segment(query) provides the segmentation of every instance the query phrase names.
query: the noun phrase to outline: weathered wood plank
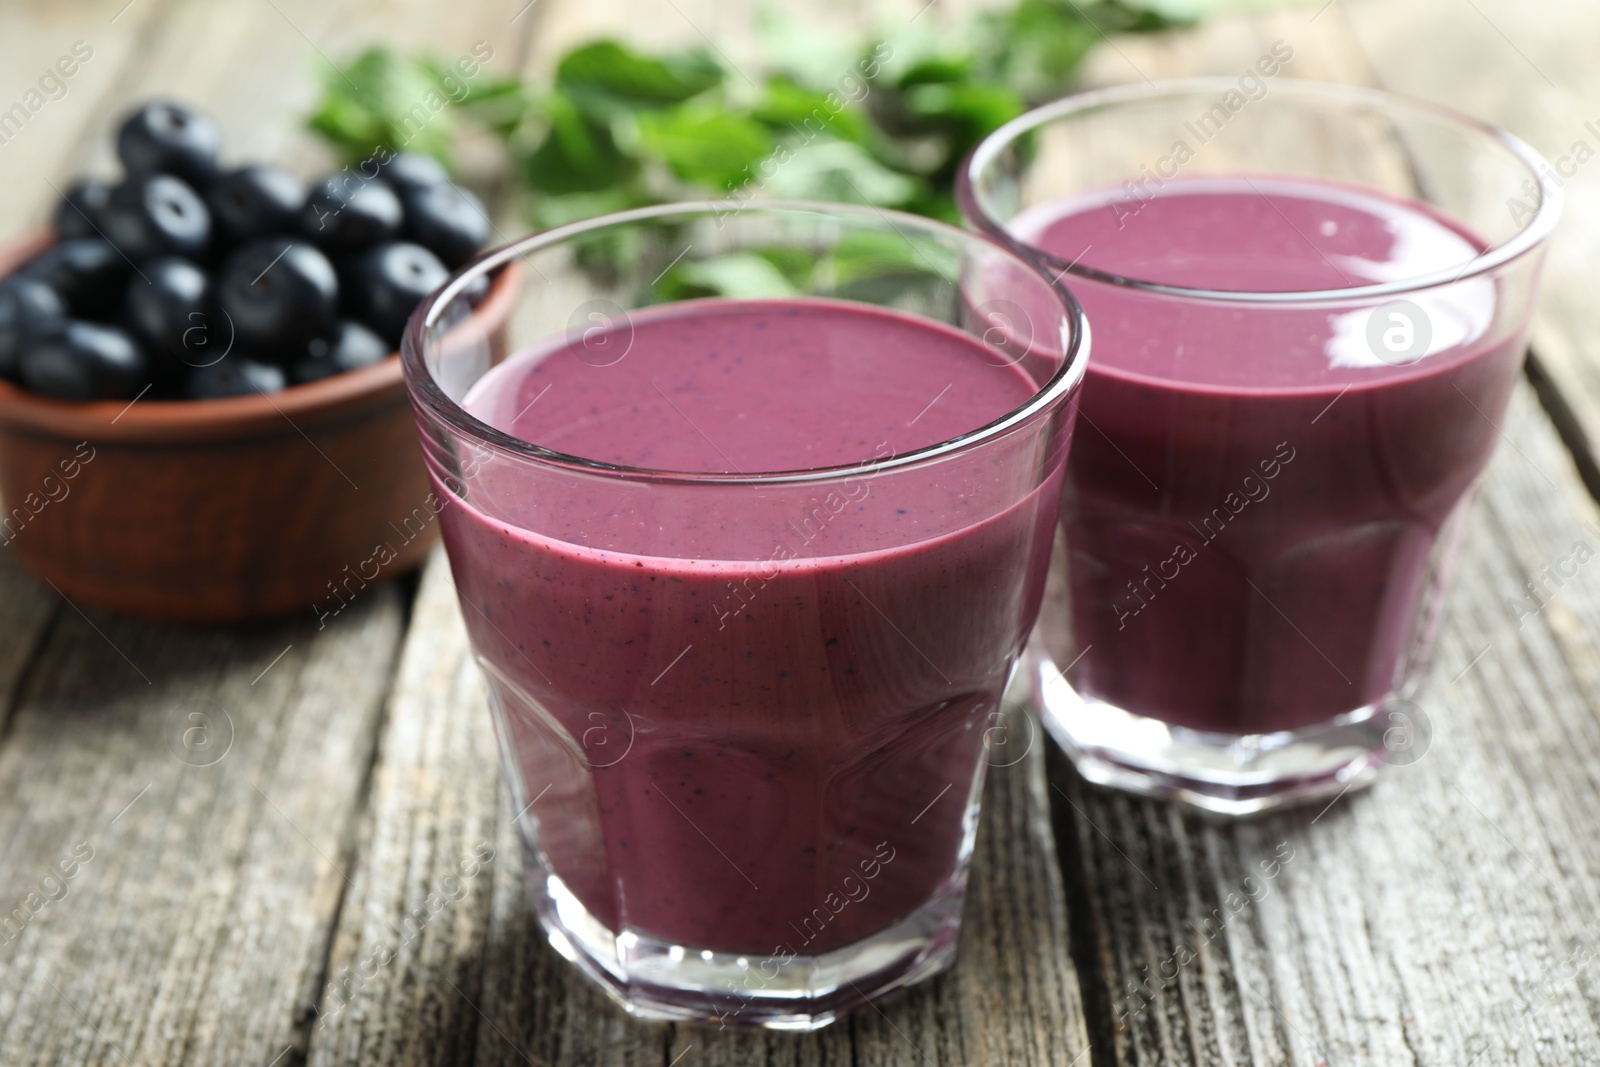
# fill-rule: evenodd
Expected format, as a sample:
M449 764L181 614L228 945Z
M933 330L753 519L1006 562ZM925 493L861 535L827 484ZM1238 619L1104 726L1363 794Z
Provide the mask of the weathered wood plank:
M1476 0L1469 10L1447 0L1398 4L1357 0L1342 4L1341 18L1349 25L1379 84L1389 89L1443 102L1510 129L1543 153L1557 171L1548 179L1562 187L1567 202L1561 224L1550 244L1540 308L1532 340L1535 364L1552 385L1554 413L1570 444L1582 455L1582 466L1593 488L1600 489L1600 368L1600 308L1593 299L1595 248L1600 238L1600 110L1600 70L1594 64L1590 42L1600 38L1600 7L1577 0L1543 3L1534 8L1508 0ZM1448 47L1418 48L1416 43L1436 34L1448 26Z
M519 850L505 803L497 801L497 761L481 683L467 647L445 561L438 557L425 575L383 739L353 892L342 916L311 1060L316 1065L413 1062L657 1064L674 1061L705 1063L1018 1064L1069 1063L1087 1048L1057 865L1043 797L1042 741L1034 728L1019 727L1013 752L1035 739L1027 759L991 773L959 964L953 973L814 1036L754 1035L632 1022L547 946L526 902ZM459 867L484 842L492 843L495 859L469 881ZM361 980L344 980L345 968L393 955ZM420 906L428 913L431 892L435 914L415 931L401 920ZM459 900L440 906L452 875L462 884ZM463 1052L475 1041L475 1059Z
M0 1060L7 1063L268 1061L301 1038L308 993L315 990L332 918L343 888L344 855L402 622L398 590L376 590L321 635L311 619L244 630L202 632L65 609L33 669L0 754L0 822L10 830L0 847L0 905L15 918L0 975ZM44 881L76 845L90 856L67 880ZM61 898L40 907L33 893Z
M107 117L121 108L125 81L137 71L151 42L160 37L177 0L92 0L74 5L7 5L0 15L0 112L21 104L29 110L26 121L0 124L0 183L8 192L0 213L0 233L9 236L46 220L64 176L78 169L85 147ZM48 72L72 71L71 76L40 85ZM65 57L68 61L62 68L55 65Z
M333 162L324 145L302 125L322 93L323 79L338 65L341 70L356 53L377 42L452 58L469 53L479 40L495 49L485 73L510 74L535 15L511 21L520 6L507 0L470 0L446 6L424 0L392 0L379 18L367 4L318 0L277 0L263 4L223 5L196 0L168 0L171 10L147 43L140 64L119 82L115 98L101 107L73 164L106 173L116 169L110 134L129 103L156 94L170 94L212 111L222 125L226 160L270 160L307 174ZM139 0L128 16L153 0Z

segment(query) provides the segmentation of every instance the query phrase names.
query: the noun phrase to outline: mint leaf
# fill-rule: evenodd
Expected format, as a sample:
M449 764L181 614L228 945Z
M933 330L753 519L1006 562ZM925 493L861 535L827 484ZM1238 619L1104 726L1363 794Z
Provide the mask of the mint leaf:
M333 69L325 73L325 100L308 121L309 127L329 140L347 161L359 161L384 146L425 152L447 160L454 130L449 99L439 80L423 61L399 57L382 47L369 49L348 66L346 76Z
M917 179L890 169L877 161L858 145L848 141L818 140L810 144L792 149L790 157L775 169L764 185L774 197L863 203L896 208L914 199L922 187Z
M446 88L452 90L452 104L459 112L500 137L508 137L520 127L533 106L532 95L519 77L490 78L481 73L475 78L463 78L452 66L436 61L426 61L427 70Z
M669 301L699 296L717 296L740 299L783 298L799 295L799 289L768 259L753 253L736 253L690 263L681 263L669 269L655 285L657 295Z
M880 80L889 86L903 87L927 83L957 80L970 76L974 68L973 44L966 34L939 31L930 21L900 29L885 39L889 57L882 63Z
M691 105L658 112L646 112L638 116L641 147L664 161L679 179L721 191L744 184L757 163L772 153L775 146L771 135L763 125L741 114L713 105Z
M658 57L643 55L615 41L601 40L568 52L559 63L555 79L556 86L586 107L601 111L647 107L664 107L688 100L720 84L725 74L718 64L703 52L693 51Z
M651 56L612 39L586 43L563 55L551 81L534 82L521 75L463 77L451 63L372 47L344 64L349 80L332 68L324 72L322 100L306 122L352 163L384 147L426 151L447 163L465 125L500 142L531 197L522 206L527 218L540 227L677 198L688 189L865 203L958 221L952 191L956 165L970 146L1024 108L1070 89L1070 78L1085 54L1107 36L1176 26L1203 10L1267 6L1284 0L1012 0L946 25L938 11L879 40L844 34L771 6L761 15L765 78L752 99L707 52L691 50ZM898 238L855 249L832 266L879 290L913 276L915 264L893 245ZM579 250L583 268L618 273L647 256L637 239L618 237ZM778 274L803 290L805 264L759 253ZM713 267L678 282L720 292L734 285ZM755 285L762 268L745 264L740 284Z
M888 279L936 281L942 284L956 284L960 275L959 256L953 249L928 236L898 232L891 226L886 232L858 231L846 234L818 268L831 270L839 288Z
M950 132L956 136L960 153L1009 120L1023 113L1025 105L1015 93L1003 86L969 81L948 84L926 84L913 87L904 95L909 112L927 126Z
M637 161L621 150L609 125L582 112L564 93L554 92L543 103L549 129L542 143L522 161L522 173L536 191L557 194L600 191L626 180L637 170Z
M833 137L865 146L876 139L875 132L866 116L835 90L824 91L808 88L787 77L778 76L767 79L761 98L751 110L751 116L770 127L781 137L795 135L808 139L824 133Z
M1184 24L1184 20L1170 16L1143 5L1110 0L1018 0L1012 7L978 15L973 27L978 77L1005 85L1024 99L1037 103L1061 94L1070 87L1070 76L1091 49L1112 35L1128 32L1147 32Z
M648 205L655 202L655 198L643 195L629 185L625 184L597 191L579 192L541 196L531 202L527 213L529 221L538 229L546 229L572 222Z

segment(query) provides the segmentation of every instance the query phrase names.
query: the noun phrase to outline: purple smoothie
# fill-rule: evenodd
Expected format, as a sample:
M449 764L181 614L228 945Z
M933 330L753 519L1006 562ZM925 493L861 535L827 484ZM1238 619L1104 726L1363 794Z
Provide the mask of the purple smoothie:
M673 943L730 952L813 955L853 943L902 919L960 878L972 828L967 799L982 781L984 731L1035 616L1058 504L1059 478L1019 495L996 458L967 458L940 477L886 473L803 487L696 487L695 503L604 477L552 472L546 492L486 459L473 471L474 493L440 515L466 620L500 706L499 719L537 823L543 862L601 924ZM516 354L477 383L463 405L481 420L532 443L601 462L691 473L796 470L886 457L948 439L1002 417L1036 393L1037 384L963 332L896 312L838 301L704 301L637 312L612 345L557 344ZM592 352L627 350L618 363L597 366Z
M1072 283L1092 325L1094 350L1081 401L1085 428L1074 445L1063 500L1072 617L1043 619L1040 636L1060 664L1078 692L1135 713L1187 727L1238 735L1297 729L1376 703L1397 689L1427 639L1429 578L1446 525L1490 456L1521 358L1525 322L1505 321L1518 302L1488 278L1407 294L1431 322L1432 344L1415 359L1378 358L1366 332L1373 303L1268 306L1183 298L1082 279ZM1061 258L1124 277L1188 288L1280 292L1348 288L1461 268L1485 247L1463 227L1422 205L1361 188L1290 178L1228 176L1172 180L1143 204L1103 192L1032 210L1009 226L1020 238Z

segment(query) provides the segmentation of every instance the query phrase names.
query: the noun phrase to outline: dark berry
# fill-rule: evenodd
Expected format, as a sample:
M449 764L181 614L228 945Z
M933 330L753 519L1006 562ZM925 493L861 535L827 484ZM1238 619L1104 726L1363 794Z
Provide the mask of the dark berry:
M21 357L21 378L26 388L43 395L74 400L113 399L132 399L152 381L151 369L146 356L128 333L116 327L74 320L68 322L58 336L27 347Z
M274 365L233 353L216 363L194 369L189 375L185 385L185 395L193 400L215 399L281 391L288 385L284 370Z
M390 354L391 348L382 338L360 323L349 320L340 320L329 337L313 339L308 345L306 356L290 367L290 378L297 383L313 381L380 362Z
M335 254L350 254L399 237L404 217L401 202L393 190L381 182L333 174L313 188L301 215L301 229L321 247Z
M82 318L110 321L118 317L122 308L127 280L133 269L128 259L102 237L66 239L46 249L26 264L19 273L42 282L57 292L65 300L72 315Z
M43 283L33 279L13 276L0 282L0 378L15 379L20 375L20 356L30 345L58 336L65 327L67 311L65 303L55 291Z
M276 237L256 240L243 246L229 258L217 280L218 299L240 344L248 350L275 359L295 358L311 338L324 334L334 321L340 297L336 273L328 258L307 242Z
M134 176L111 192L103 218L104 237L135 262L161 255L176 255L197 259L203 256L209 242L211 229L210 213L197 193L183 181L169 174Z
M135 335L145 346L159 366L165 369L211 361L212 323L210 313L210 281L205 272L192 262L175 257L151 260L128 283L126 302L127 320Z
M214 223L220 232L233 242L240 243L248 239L293 231L306 200L306 187L296 176L281 168L269 165L247 165L221 176L207 193L207 201Z
M467 303L469 307L476 308L480 306L487 297L492 286L493 278L490 274L478 274L461 290L461 296Z
M155 102L141 107L124 120L117 133L116 144L118 155L128 175L175 174L199 188L205 188L217 174L217 157L220 144L220 133L210 118L188 107L171 102Z
M405 203L407 236L433 252L447 268L454 269L469 261L487 242L491 226L490 219L481 201L469 191L450 184L443 184L406 194Z
M448 272L433 253L417 244L395 242L373 248L356 261L350 273L352 287L351 304L365 324L370 327L392 348L397 348L407 319L420 301L448 278Z
M399 152L382 165L378 177L403 198L407 193L428 188L449 182L450 178L444 167L433 157L417 152Z
M87 179L75 182L69 186L56 208L53 219L53 227L58 240L103 236L101 230L103 216L112 187L109 183Z

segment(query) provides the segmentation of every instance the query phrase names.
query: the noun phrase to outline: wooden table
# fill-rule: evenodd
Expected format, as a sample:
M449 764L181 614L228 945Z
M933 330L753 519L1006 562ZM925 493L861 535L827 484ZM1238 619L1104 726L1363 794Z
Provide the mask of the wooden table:
M446 568L437 557L419 580L368 591L325 630L305 618L228 630L149 625L71 606L0 558L0 911L48 888L51 900L0 946L0 1063L807 1065L1084 1064L1571 1064L1600 1062L1600 654L1600 565L1581 569L1534 618L1507 607L1577 542L1600 545L1593 489L1600 489L1600 363L1596 359L1600 162L1567 179L1568 213L1551 255L1528 383L1518 389L1480 499L1431 690L1422 699L1432 738L1422 759L1327 807L1229 824L1085 786L1043 742L1021 764L992 774L958 968L814 1036L754 1035L628 1021L543 942L529 913L478 673L468 654ZM129 98L166 90L213 108L237 151L314 165L318 155L296 123L314 97L318 55L340 57L372 37L454 53L487 39L500 69L541 65L570 42L604 31L631 32L650 43L713 37L736 57L750 38L750 11L708 0L368 0L42 0L0 12L0 109L80 39L94 50L73 81L0 148L0 216L8 233L40 220L66 175L107 162L106 126ZM1375 84L1442 100L1512 128L1554 157L1600 137L1583 123L1600 117L1600 10L1579 0L1334 0L1101 47L1084 72L1088 83L1243 70L1275 39L1295 49L1286 74ZM1290 854L1268 892L1206 937L1207 923L1265 858ZM439 897L442 879L485 848L494 855L455 901ZM857 4L825 0L816 17L860 20ZM409 941L391 929L420 906L429 918ZM182 733L205 721L209 748L184 747ZM910 18L919 2L886 6L886 18ZM65 860L72 878L44 881Z

